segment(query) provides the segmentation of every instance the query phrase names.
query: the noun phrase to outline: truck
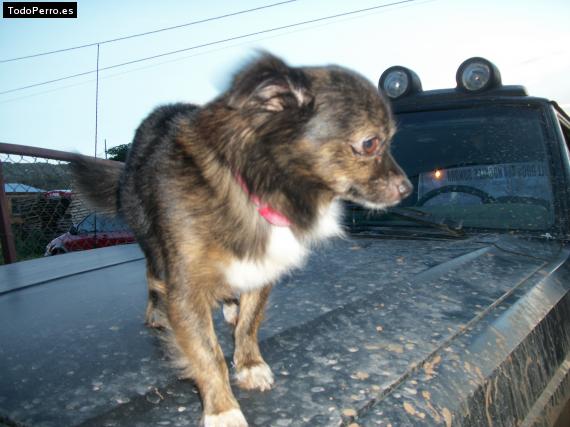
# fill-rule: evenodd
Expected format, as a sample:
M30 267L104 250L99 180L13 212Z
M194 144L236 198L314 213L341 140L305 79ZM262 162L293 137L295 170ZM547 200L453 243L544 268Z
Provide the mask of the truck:
M398 207L376 212L347 203L344 220L347 236L315 250L306 267L281 280L273 290L260 336L261 350L275 375L275 387L266 393L234 389L246 417L253 426L570 426L570 223L570 117L553 101L529 96L523 87L502 85L499 69L485 58L470 58L456 70L456 88L424 91L417 73L400 65L384 71L379 82L380 93L389 99L398 128L393 144L393 154L414 184L414 192ZM0 426L194 426L201 414L199 395L191 382L179 379L160 343L160 333L144 327L146 291L144 258L135 243L0 266ZM232 333L218 312L215 323L226 359L231 360Z

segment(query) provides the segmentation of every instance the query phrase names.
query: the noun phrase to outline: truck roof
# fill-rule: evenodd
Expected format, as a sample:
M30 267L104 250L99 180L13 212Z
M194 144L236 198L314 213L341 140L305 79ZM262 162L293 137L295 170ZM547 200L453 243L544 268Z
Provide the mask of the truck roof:
M424 91L402 98L391 100L392 109L394 114L427 110L466 107L503 103L540 104L550 103L550 101L544 98L528 96L526 89L522 86L501 86L500 88L494 89L484 92L475 94L467 93L457 89L444 89Z

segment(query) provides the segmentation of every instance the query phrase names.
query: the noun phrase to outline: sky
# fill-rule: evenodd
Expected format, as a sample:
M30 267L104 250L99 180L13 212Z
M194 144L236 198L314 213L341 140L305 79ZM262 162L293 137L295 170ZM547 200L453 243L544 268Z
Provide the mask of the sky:
M531 95L553 99L570 112L570 0L413 0L397 4L398 0L296 0L260 10L116 42L99 44L99 67L103 68L182 49L186 51L100 72L97 103L95 73L21 90L11 90L97 69L97 46L92 46L34 58L0 63L0 92L11 91L0 95L0 142L63 150L104 157L105 139L108 148L130 142L138 125L156 106L176 102L206 103L221 92L235 71L259 49L270 51L295 66L337 64L356 70L376 84L382 72L393 64L412 68L420 77L424 90L454 87L456 70L462 61L473 56L482 56L494 62L500 70L504 84L523 84ZM78 0L78 19L0 19L0 61L17 57L108 40L279 3L286 0L231 1L227 0L194 1L176 0ZM244 35L378 6L384 7L246 37ZM237 37L237 39L198 48L192 47ZM97 151L95 147L95 123L97 122Z

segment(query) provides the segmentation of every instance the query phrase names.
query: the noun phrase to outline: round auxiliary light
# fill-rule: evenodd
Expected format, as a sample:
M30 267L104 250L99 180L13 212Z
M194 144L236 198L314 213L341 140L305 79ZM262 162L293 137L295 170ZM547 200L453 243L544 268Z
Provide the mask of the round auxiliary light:
M392 99L396 99L418 92L422 90L421 82L417 74L411 70L401 66L393 66L384 71L381 76L379 82L379 91Z
M462 90L468 92L480 92L501 86L501 77L498 68L491 62L483 58L477 57L473 57L463 62L460 66L456 74L457 87Z
M397 98L406 92L409 86L409 78L405 72L396 70L389 74L384 82L383 88L388 96L391 98Z

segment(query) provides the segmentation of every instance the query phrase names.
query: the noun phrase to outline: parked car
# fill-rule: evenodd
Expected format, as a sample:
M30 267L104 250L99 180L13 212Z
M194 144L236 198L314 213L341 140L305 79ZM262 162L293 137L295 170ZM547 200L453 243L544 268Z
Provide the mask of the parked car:
M477 57L459 67L456 89L422 91L418 76L401 66L387 71L380 80L380 89L390 97L399 129L392 151L415 185L414 193L400 206L381 213L350 205L346 213L347 237L315 249L306 267L282 279L273 289L259 337L263 355L275 375L275 389L263 393L233 388L250 426L375 426L564 427L570 425L570 160L568 148L570 117L553 102L528 96L521 86L501 86L497 68ZM159 344L165 333L144 327L147 298L145 258L137 245L125 245L60 257L28 261L0 267L0 413L0 424L35 426L196 426L202 411L199 395L191 382L181 380ZM216 313L216 328L227 363L232 359L232 330Z
M68 232L52 240L46 247L45 256L56 255L71 252L136 242L134 236L127 226L120 218L102 214L91 213L84 218L77 226L72 226Z
M55 189L57 190L52 190L44 192L43 195L46 199L58 199L65 198L70 199L73 197L73 193L71 190L67 189Z

